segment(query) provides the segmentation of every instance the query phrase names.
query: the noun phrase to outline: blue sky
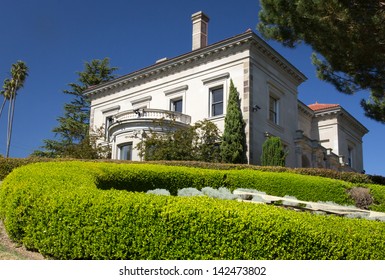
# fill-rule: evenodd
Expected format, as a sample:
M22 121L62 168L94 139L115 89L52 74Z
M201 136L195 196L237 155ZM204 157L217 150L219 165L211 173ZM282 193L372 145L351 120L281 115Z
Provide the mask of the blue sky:
M157 60L164 57L173 57L191 51L191 14L202 10L210 17L209 30L209 43L213 43L241 33L250 28L255 31L258 22L259 0L249 0L226 1L220 0L196 0L192 1L164 0L131 1L127 0L68 0L64 1L54 0L1 0L0 33L2 37L0 45L0 83L8 76L11 65L18 60L24 60L30 69L25 86L19 93L16 106L13 136L10 157L25 157L43 145L43 139L53 139L54 135L51 131L58 123L56 119L63 115L64 103L69 102L71 97L61 92L68 88L68 84L77 81L77 71L82 71L84 62L109 57L112 65L119 68L117 75L123 75L152 64ZM268 41L272 46L308 77L307 81L299 87L299 99L308 105L315 102L324 103L339 103L371 131L364 138L364 166L367 173L372 174L385 175L385 151L382 147L384 142L385 126L365 117L359 103L362 98L367 98L368 93L364 92L349 96L339 93L330 85L317 79L310 58L312 51L308 46L301 46L295 49L287 49L274 42ZM6 114L0 119L0 154L5 154L6 130Z

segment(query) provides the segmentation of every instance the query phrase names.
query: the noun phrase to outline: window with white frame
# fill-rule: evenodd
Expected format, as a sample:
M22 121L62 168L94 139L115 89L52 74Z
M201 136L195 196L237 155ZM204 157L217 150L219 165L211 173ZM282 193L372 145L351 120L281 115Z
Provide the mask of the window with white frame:
M173 111L181 113L185 110L184 106L185 108L186 93L188 89L188 85L181 85L183 86L179 86L164 91L165 96L168 98L169 105L170 111Z
M125 143L121 145L118 146L119 152L119 159L122 160L132 160L132 146L133 146L132 142L128 142L130 143Z
M224 111L224 95L223 86L221 86L219 87L211 88L210 91L210 116L213 117L223 115Z
M108 140L109 134L109 127L112 125L113 121L113 116L107 116L105 120L105 126L104 128L105 132L104 130L105 136L105 140Z
M269 97L269 120L275 124L279 125L279 99L271 95Z

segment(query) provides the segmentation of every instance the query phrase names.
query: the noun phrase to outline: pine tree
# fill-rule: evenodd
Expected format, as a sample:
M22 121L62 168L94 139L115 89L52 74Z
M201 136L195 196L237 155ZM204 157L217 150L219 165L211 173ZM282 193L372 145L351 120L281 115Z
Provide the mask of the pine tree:
M43 147L46 151L34 151L33 156L58 157L89 158L94 158L98 157L98 151L95 146L90 135L89 121L90 113L90 102L88 97L83 94L84 90L91 86L97 85L106 82L115 78L114 71L118 68L110 67L108 58L101 60L96 59L85 63L85 67L83 71L78 73L78 83L69 83L70 89L62 91L66 94L74 96L74 98L71 102L64 105L65 115L58 118L59 125L52 130L59 139L57 140L44 140L45 145Z
M281 140L279 137L269 137L264 143L262 147L261 165L266 166L285 166L285 161L287 154L284 150Z
M351 0L347 1L337 0L325 0L321 1L305 0L260 0L261 10L259 14L260 22L257 27L264 38L277 40L287 47L294 47L302 42L311 46L318 55L314 54L312 58L313 63L316 67L317 75L320 79L330 83L339 91L348 94L352 94L362 90L370 90L371 94L369 99L360 101L366 116L385 124L385 1L379 0Z
M235 87L232 80L230 82L230 91L225 120L225 125L221 143L220 148L222 161L228 163L247 163L246 148L245 122L244 122L240 105L239 93Z

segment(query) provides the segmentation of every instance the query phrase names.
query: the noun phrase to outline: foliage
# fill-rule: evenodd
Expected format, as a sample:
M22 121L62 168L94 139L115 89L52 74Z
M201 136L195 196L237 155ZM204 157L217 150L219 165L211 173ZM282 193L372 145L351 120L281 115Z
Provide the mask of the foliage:
M351 94L360 90L371 90L371 98L361 102L367 116L385 124L385 2L377 0L362 1L358 0L347 1L337 0L314 1L308 0L260 0L262 8L259 15L260 21L258 28L264 37L277 40L285 46L294 47L302 42L310 45L323 59L313 54L313 62L316 67L319 78L333 84L340 92Z
M370 193L370 189L362 187L355 187L348 190L348 193L355 202L356 207L363 209L369 209L369 208L373 203L373 198Z
M0 95L3 95L4 99L2 105L0 109L0 118L7 100L9 102L8 112L7 133L6 152L6 156L8 159L10 150L12 134L13 126L14 115L16 102L17 92L24 86L25 80L28 75L28 68L23 61L18 61L12 65L11 70L11 78L5 79L3 86L3 90L0 91Z
M143 182L153 170L163 169L164 173L158 173L160 181L159 185L163 185L162 178L166 173L183 172L209 177L205 172L209 172L226 174L230 171L220 171L134 164L127 165L81 162L56 162L28 165L16 170L5 179L0 190L0 218L4 220L6 229L12 238L45 255L60 259L237 259L385 259L385 245L383 238L385 231L385 224L381 222L347 219L338 217L313 215L308 213L300 213L271 206L250 204L204 197L181 197L152 195L115 190L101 190L98 186L98 177L108 175L112 186L116 181L123 180L127 172L135 172ZM250 174L265 174L261 172L247 170L234 170L240 177L243 172ZM136 182L132 182L132 187L138 187ZM319 178L318 186L325 179ZM147 173L143 172L147 166Z
M96 128L89 128L90 106L89 97L82 93L88 88L111 80L115 78L114 72L117 68L110 66L108 57L101 60L94 60L85 63L83 72L78 72L78 82L69 84L70 89L62 91L66 94L73 96L72 102L64 104L64 116L58 118L59 125L52 130L59 139L53 140L48 139L44 141L43 151L34 151L33 156L56 157L87 158L96 158L103 157L105 150L100 154L99 147L96 147L95 135L92 132L90 136L90 131Z
M229 97L225 119L224 131L222 137L220 148L222 162L231 163L247 163L246 151L247 147L246 142L245 128L245 124L240 106L239 94L233 83L232 79L230 82L230 90Z
M162 195L170 195L170 192L168 190L162 189L153 189L155 190L150 190L145 193L149 194Z
M198 121L193 126L179 127L176 126L175 122L167 122L163 120L158 124L162 128L162 132L156 131L151 131L136 147L139 151L139 155L145 160L191 160L213 162L219 161L219 151L217 147L220 138L218 129L216 125L208 120Z
M271 137L267 138L262 147L261 165L265 166L285 166L285 161L287 154L284 150L281 140L279 137Z
M215 198L226 200L234 200L238 198L238 196L233 194L232 193L229 189L222 187L215 189L211 187L206 187L201 190L203 194L210 197Z
M356 184L372 184L385 185L385 178L377 175L376 176L351 172L340 172L335 170L318 168L293 168L274 166L261 166L238 164L228 164L197 161L154 161L145 163L173 166L196 167L206 169L222 170L241 169L247 169L272 172L283 172L322 177L341 180ZM5 159L0 157L0 180L4 179L14 168L36 162L57 161L66 161L71 160L70 158L56 159L33 157L29 158L11 158ZM112 160L99 160L97 161L106 161L120 164L135 163L130 161Z

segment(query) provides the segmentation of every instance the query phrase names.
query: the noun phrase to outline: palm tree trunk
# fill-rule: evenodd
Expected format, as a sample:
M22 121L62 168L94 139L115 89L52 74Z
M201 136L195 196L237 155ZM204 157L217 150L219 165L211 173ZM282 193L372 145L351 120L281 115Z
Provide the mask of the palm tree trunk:
M17 80L16 83L15 88L10 98L10 103L8 115L8 124L7 139L6 154L6 158L10 157L9 156L11 141L13 125L14 113L16 101L16 96Z
M1 118L1 117L4 107L6 103L7 98L4 96L4 99L2 105L0 109L0 120Z

